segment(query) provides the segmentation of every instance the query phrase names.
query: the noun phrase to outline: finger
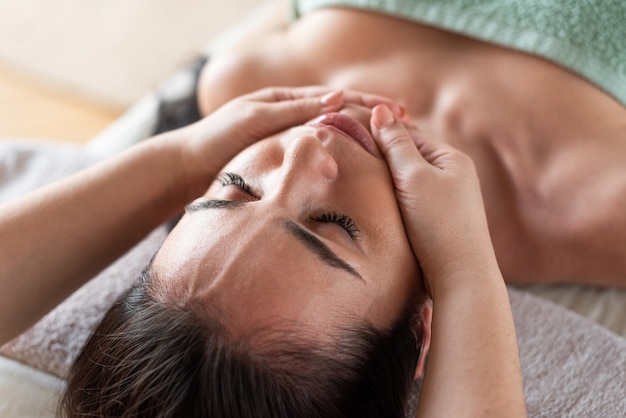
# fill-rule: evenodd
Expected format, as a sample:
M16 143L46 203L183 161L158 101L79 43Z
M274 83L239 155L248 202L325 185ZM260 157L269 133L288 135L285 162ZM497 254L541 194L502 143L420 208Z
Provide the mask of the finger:
M407 130L421 155L428 161L430 161L428 156L434 152L436 148L435 142L426 135L419 131L419 130L415 125L411 124L411 126L407 126Z
M264 104L259 110L258 117L259 122L262 123L261 130L257 135L267 135L285 129L305 123L325 113L338 110L343 106L343 93L340 89L319 97L303 98Z
M379 148L383 154L393 174L399 174L398 170L404 171L408 168L412 168L421 165L428 164L419 151L410 132L407 129L390 110L386 105L378 105L372 110L371 127L374 138Z
M434 167L442 169L446 169L449 164L457 164L460 157L456 156L463 153L450 145L440 141L435 140L431 137L420 132L415 126L410 126L408 131L413 141L424 160Z
M368 94L349 90L344 92L345 102L350 103L358 104L372 109L379 105L386 105L392 112L395 116L403 120L408 120L408 113L404 107L391 99L380 95Z
M320 97L337 90L326 86L307 86L305 87L272 87L264 88L242 96L239 98L250 101L271 102L278 102L288 100L293 100L303 98L309 98Z

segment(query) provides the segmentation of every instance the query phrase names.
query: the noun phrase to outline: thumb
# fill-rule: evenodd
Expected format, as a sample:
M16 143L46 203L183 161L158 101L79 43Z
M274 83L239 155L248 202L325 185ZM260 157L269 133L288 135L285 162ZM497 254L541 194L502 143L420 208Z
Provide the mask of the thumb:
M378 105L372 110L371 127L374 139L385 158L394 177L409 170L429 165L420 153L411 134L404 125L397 119L386 105Z

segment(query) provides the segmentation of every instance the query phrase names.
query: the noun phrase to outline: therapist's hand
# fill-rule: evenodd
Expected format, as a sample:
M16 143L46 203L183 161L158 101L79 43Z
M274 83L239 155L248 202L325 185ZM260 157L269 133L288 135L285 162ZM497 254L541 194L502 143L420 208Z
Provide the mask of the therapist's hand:
M379 96L351 91L345 91L324 87L315 86L295 88L267 88L233 99L205 118L183 129L185 140L181 142L182 163L189 183L199 193L205 192L202 188L210 183L217 172L229 161L245 148L257 141L284 130L307 122L325 113L337 111L345 104L357 104L371 108L380 104L387 104L399 118L404 114L403 109L387 99Z
M194 182L200 178L210 182L219 169L246 147L257 141L294 125L301 124L324 113L340 109L344 102L344 97L342 91L319 87L308 88L267 88L233 99L203 119L183 129L185 139L180 142L182 148L183 164L190 180Z
M432 295L439 289L454 285L453 281L471 269L482 269L485 265L497 267L489 233L479 182L473 162L467 155L441 142L422 137L415 128L406 126L383 105L373 109L371 127L375 139L388 164L393 180L397 198L410 242L424 273L426 287Z
M188 182L199 193L205 192L203 188L210 183L217 172L229 161L245 148L259 140L294 126L300 125L325 113L339 111L344 104L351 103L371 107L386 103L399 118L404 114L403 109L384 97L351 91L345 91L317 86L296 88L268 88L244 95L230 101L205 118L185 128L179 132L185 139L180 141L182 160Z

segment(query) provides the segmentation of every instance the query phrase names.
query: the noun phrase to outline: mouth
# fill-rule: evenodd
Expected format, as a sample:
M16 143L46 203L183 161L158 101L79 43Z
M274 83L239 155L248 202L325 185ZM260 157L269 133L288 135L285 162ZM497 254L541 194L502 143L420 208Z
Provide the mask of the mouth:
M327 113L307 123L310 126L320 126L327 127L357 142L362 148L375 157L380 158L380 153L372 137L364 126L352 117L342 113Z

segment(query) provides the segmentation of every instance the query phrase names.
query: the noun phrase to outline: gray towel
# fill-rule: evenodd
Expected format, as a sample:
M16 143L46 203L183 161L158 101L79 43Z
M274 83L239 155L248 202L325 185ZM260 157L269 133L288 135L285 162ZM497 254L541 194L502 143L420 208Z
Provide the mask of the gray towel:
M509 293L518 337L528 410L531 417L626 417L626 340L585 318L552 303L516 289L510 289ZM57 376L63 377L93 328L116 297L137 278L166 235L165 227L157 229L143 241L79 290L24 334L0 348L0 354ZM419 381L410 401L409 416L414 416ZM72 172L82 164L68 164ZM0 166L7 155L0 151ZM0 178L0 182L6 186L11 180ZM34 146L33 158L41 158ZM21 148L22 159L28 154Z

